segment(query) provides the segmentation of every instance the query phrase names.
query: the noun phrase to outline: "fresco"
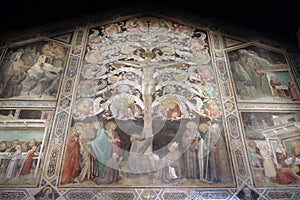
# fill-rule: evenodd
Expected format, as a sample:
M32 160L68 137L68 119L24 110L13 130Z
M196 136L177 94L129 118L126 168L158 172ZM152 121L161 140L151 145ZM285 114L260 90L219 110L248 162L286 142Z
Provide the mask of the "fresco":
M48 130L48 126L46 122L50 122L52 118L52 110L32 110L10 109L8 110L0 110L0 178L0 187L5 187L9 186L14 187L27 186L36 186L39 182L43 165L45 148Z
M298 179L300 172L300 135L299 128L300 112L284 112L286 113L278 112L242 112L241 114L244 126L244 130L248 149L248 154L253 174L255 184L258 186L262 186L287 185L292 186L299 185Z
M70 199L74 200L89 199L299 199L299 142L299 114L300 108L298 74L294 74L300 65L298 55L270 41L258 42L252 38L242 38L217 25L211 27L206 24L190 24L184 20L172 21L142 14L115 19L120 14L106 18L109 22L91 21L77 25L65 26L63 30L52 30L25 37L13 38L1 46L0 87L0 199Z
M291 75L291 70L283 54L252 45L250 46L234 50L228 52L228 56L232 75L235 87L237 98L242 102L292 102L299 101L299 90L295 81Z
M41 41L8 49L1 63L0 68L1 72L0 79L0 98L10 99L14 99L56 100L62 74L64 70L67 55L69 49L58 43L50 41Z
M140 18L122 22L96 27L90 29L89 38L78 85L77 96L74 107L72 124L67 139L64 162L62 168L60 186L64 187L81 186L159 186L163 185L176 186L218 187L226 185L234 186L234 181L220 107L219 95L211 62L207 34L203 31L155 18Z

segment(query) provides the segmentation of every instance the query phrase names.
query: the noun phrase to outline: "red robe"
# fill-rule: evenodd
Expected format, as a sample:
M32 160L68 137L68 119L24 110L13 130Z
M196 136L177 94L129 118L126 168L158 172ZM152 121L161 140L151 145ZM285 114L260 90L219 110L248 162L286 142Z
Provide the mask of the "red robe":
M75 178L79 175L80 165L79 159L80 153L80 146L78 140L78 138L73 138L68 141L65 154L65 158L63 168L62 175L61 184L65 184L72 183L74 178Z
M272 182L285 185L296 183L297 183L298 177L294 170L292 168L286 167L285 168L281 168L277 169L277 173L276 178L274 178L273 177Z
M30 174L30 170L32 165L33 159L35 156L36 155L34 150L29 150L24 161L20 170L20 175L23 175Z
M298 99L298 96L294 87L294 85L290 80L288 83L288 91L292 100L294 101Z

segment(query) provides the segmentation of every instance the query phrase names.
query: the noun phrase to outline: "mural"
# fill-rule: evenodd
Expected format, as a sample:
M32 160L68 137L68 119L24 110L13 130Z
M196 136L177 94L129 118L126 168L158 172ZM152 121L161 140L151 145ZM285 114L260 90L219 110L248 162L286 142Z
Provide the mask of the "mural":
M60 81L64 68L68 51L69 49L58 43L54 42L42 41L9 49L2 62L0 68L1 72L0 79L0 97L3 98L25 99L48 100L55 100L57 95Z
M234 185L234 181L225 136L221 115L219 97L208 47L207 35L204 31L154 18L141 18L118 23L92 28L90 33L81 73L73 115L73 123L67 140L64 163L62 170L61 186L71 186L80 184L84 186L97 185L142 186L156 186L165 184L179 186L215 186Z
M299 184L298 180L300 173L300 137L299 126L300 114L299 112L295 113L253 112L242 112L241 114L244 126L244 130L248 148L248 154L250 161L255 183L258 186L265 185L292 185Z
M14 187L27 186L36 186L40 179L41 171L43 164L45 148L49 123L52 118L52 110L47 110L40 111L36 110L30 110L13 109L9 110L0 110L0 163L0 187L3 186L7 187L9 185Z
M1 45L0 86L0 199L191 199L299 199L299 146L300 140L299 129L300 109L298 71L300 64L296 51L279 47L277 42L256 40L238 35L224 27L166 20L158 17L132 15L99 24L94 20L77 25L65 26L63 30L35 33L31 36L10 39ZM105 19L112 20L117 14Z
M299 91L294 80L287 62L285 58L282 54L276 52L252 45L250 46L228 52L228 54L232 75L234 81L237 98L242 102L275 102L290 102L299 101Z

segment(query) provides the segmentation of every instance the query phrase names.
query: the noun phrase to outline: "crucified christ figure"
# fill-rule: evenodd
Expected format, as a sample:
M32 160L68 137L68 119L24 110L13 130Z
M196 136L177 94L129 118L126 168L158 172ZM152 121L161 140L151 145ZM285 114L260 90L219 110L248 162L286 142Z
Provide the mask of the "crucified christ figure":
M142 135L145 137L152 137L152 117L151 108L153 99L153 95L155 91L155 81L153 77L156 68L162 68L173 65L178 64L178 62L164 61L157 62L153 62L152 59L156 56L153 52L148 49L144 52L142 52L142 56L144 57L144 60L140 61L127 61L123 60L121 61L117 61L117 63L137 68L142 68L143 71L141 92L145 108L144 109L144 127Z

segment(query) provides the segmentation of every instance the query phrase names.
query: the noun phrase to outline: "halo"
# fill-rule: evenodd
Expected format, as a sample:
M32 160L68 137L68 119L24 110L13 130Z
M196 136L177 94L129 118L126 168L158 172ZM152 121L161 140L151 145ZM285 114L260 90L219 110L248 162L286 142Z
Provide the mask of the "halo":
M192 121L189 121L186 125L187 128L189 129L198 128L198 124L197 126L196 122Z
M163 100L162 103L163 106L167 106L171 104L175 103L179 105L180 105L180 103L177 99L171 98L170 98Z
M207 123L201 123L199 126L199 130L201 133L205 133L209 126Z

